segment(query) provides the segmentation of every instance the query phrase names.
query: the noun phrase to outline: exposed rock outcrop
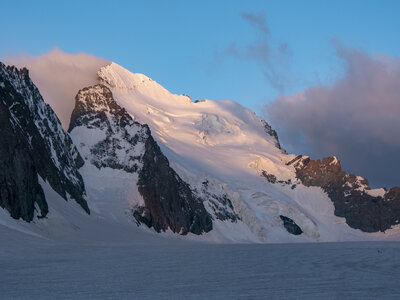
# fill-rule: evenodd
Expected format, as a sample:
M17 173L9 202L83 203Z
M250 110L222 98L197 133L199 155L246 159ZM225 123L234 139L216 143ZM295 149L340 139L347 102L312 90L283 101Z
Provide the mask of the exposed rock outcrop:
M143 167L139 172L138 188L145 202L146 206L140 213L138 212L134 215L137 220L146 224L150 227L154 227L158 231L165 230L169 227L173 232L178 232L182 234L186 234L190 232L198 234L212 230L212 223L210 215L207 213L201 200L195 197L190 188L169 165L168 159L163 155L159 147L150 134L150 131L146 125L149 134L145 144L145 151L142 157Z
M33 219L37 204L37 214L44 218L48 212L48 206L42 189L38 181L38 174L44 180L48 182L52 188L66 200L70 197L80 204L88 214L89 210L86 200L84 199L85 191L83 180L77 169L84 163L68 134L62 128L59 120L49 105L45 104L38 90L29 77L29 72L26 68L19 70L14 67L8 67L0 63L0 162L0 206L8 210L13 218L29 221Z
M76 104L72 114L69 131L79 130L83 132L89 129L95 129L99 138L93 142L89 141L78 145L85 159L98 168L109 168L123 170L129 173L137 173L139 178L137 184L138 190L144 201L144 206L135 207L133 215L137 221L153 228L157 231L163 231L170 229L174 232L182 234L192 233L197 234L210 231L212 227L212 221L201 200L195 196L188 184L184 182L174 170L170 167L168 159L164 156L151 134L149 127L136 122L127 112L116 103L110 90L104 85L100 84L92 87L85 88L79 91L76 97Z
M281 219L286 230L290 233L294 235L299 235L303 233L302 229L291 219L285 216L281 215L280 214L280 219Z
M217 220L226 221L228 220L234 223L241 219L235 211L230 197L227 193L216 193L215 188L215 183L211 182L207 179L201 183L201 189L197 192L202 196L199 196L203 199L207 199L208 205L212 211L213 217L214 215Z
M277 132L273 129L272 128L265 120L261 119L261 122L264 128L264 131L269 135L275 138L275 143L276 147L280 149L285 153L287 152L283 149L281 147L278 136Z
M333 203L335 208L335 215L345 218L347 224L351 227L367 232L385 231L400 222L400 188L396 187L391 189L382 196L374 196L369 193L370 189L367 179L351 174L344 172L341 168L340 163L336 157L329 157L322 160L311 160L310 158L298 156L288 164L293 164L296 171L296 176L306 186L316 186L320 187L326 192Z
M48 208L43 191L38 181L37 170L33 162L30 152L23 149L29 149L26 139L19 130L14 130L13 125L8 107L7 108L1 100L0 105L0 134L1 138L0 145L0 206L8 211L13 218L17 219L21 218L27 221L31 221L34 218L35 204L37 204L40 212L38 212L41 216L45 216L48 212Z
M109 167L115 169L120 169L130 173L138 171L141 157L148 134L146 128L139 123L134 121L130 115L114 101L111 91L105 85L98 85L85 88L79 91L76 97L76 104L72 113L68 132L70 132L75 128L94 129L100 137L93 143L88 141L78 146L85 159L98 168Z

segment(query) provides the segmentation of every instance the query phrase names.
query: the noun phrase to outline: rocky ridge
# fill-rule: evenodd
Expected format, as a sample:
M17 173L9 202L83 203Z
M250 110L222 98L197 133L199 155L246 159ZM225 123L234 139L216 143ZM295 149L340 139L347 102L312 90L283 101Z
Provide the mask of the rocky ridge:
M273 137L275 140L275 146L280 149L285 153L287 152L283 149L281 147L278 136L277 132L273 129L272 128L265 120L261 119L261 122L265 132L269 135Z
M400 187L395 187L386 192L382 195L371 195L368 180L359 176L347 173L342 170L339 160L335 157L330 157L319 160L312 160L307 157L298 156L287 165L293 165L296 172L296 176L304 186L316 186L320 187L326 192L333 203L335 208L335 215L345 218L348 225L353 228L368 232L384 231L400 223Z
M27 68L20 69L0 63L0 131L1 135L0 146L0 206L8 210L11 216L16 219L21 218L26 221L32 221L36 212L39 217L45 217L48 212L48 206L42 189L40 185L38 176L49 183L52 188L65 199L72 198L88 213L90 212L85 198L85 187L81 176L78 170L84 162L69 136L62 128L60 122L51 107L44 102L38 90L31 80Z
M86 131L92 129L99 135L95 142L82 143L78 145L86 160L98 168L109 168L122 170L129 173L138 173L138 179L137 184L138 190L144 201L144 205L133 208L133 215L138 223L143 223L159 232L169 229L176 233L185 234L189 233L199 234L210 231L212 227L212 220L210 215L206 210L202 202L192 191L189 185L183 181L175 171L170 167L168 159L164 156L151 134L149 127L136 122L127 112L116 103L109 88L104 85L100 84L95 86L85 88L79 91L76 97L76 104L71 117L69 132L76 130Z

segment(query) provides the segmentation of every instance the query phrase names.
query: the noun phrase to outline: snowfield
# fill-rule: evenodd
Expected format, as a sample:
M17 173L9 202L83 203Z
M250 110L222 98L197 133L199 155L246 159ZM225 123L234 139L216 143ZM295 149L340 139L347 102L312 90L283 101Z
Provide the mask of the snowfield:
M396 280L400 275L400 245L396 243L321 243L250 245L218 245L202 244L185 241L174 241L158 236L134 232L122 231L114 238L107 231L103 232L99 230L91 240L77 239L60 241L48 240L13 232L0 225L0 299L228 299L399 299L400 289ZM109 230L115 234L111 226Z

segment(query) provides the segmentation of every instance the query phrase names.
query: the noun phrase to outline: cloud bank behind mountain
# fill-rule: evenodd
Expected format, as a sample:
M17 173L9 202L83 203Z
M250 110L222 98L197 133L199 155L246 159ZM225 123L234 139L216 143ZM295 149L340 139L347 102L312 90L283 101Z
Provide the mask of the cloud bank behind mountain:
M346 170L367 177L374 186L400 186L400 59L391 57L381 54L372 55L337 45L337 54L345 64L345 73L343 77L335 82L325 85L314 86L291 96L283 96L279 97L265 107L266 116L276 128L284 145L292 152L309 154L314 158L320 158L330 155L338 156Z

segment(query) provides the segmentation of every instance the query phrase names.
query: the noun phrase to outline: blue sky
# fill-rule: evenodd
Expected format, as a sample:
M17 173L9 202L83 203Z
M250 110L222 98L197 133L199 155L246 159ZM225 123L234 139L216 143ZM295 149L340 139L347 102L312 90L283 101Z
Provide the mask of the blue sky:
M368 53L381 52L397 57L400 49L400 39L396 38L400 25L400 1L173 1L151 0L140 1L2 1L0 24L2 31L0 58L17 53L40 55L56 47L71 53L86 52L115 61L131 71L144 73L175 93L185 93L196 99L233 99L259 112L260 107L282 93L290 94L314 84L330 82L340 76L342 71L341 61L336 57L332 40L337 39L347 47L362 49ZM241 17L241 13L264 14L270 31L267 44L274 50L286 42L290 53L282 67L276 61L276 69L286 77L285 90L277 90L267 81L259 62L251 59L239 59L223 52L234 42L238 49L243 49L263 38L260 30Z

